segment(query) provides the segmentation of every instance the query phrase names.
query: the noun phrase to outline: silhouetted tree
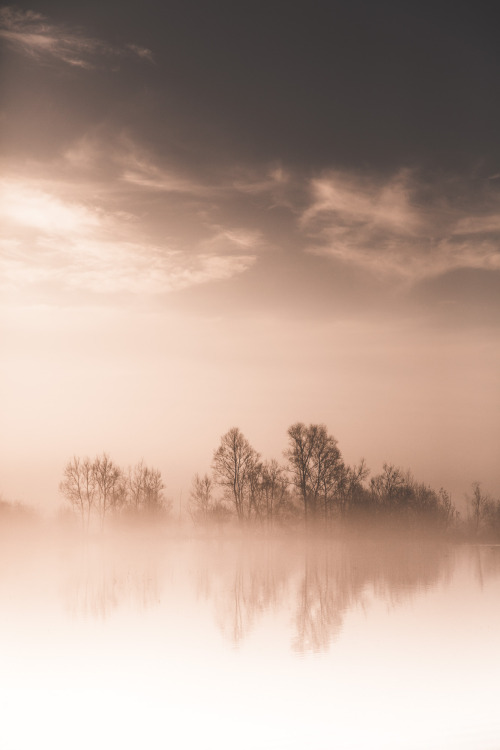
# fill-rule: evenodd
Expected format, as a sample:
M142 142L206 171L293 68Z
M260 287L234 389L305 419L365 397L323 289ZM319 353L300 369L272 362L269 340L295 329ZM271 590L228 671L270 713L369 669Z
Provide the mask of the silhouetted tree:
M302 423L297 423L288 428L289 448L284 452L288 461L294 484L299 492L303 502L306 521L315 517L320 503L327 511L333 502L333 496L339 471L343 465L340 452L337 446L337 442L327 431L325 425L310 424L308 427Z
M161 473L158 469L150 468L141 460L133 469L129 469L126 484L126 496L124 505L133 512L154 515L169 510L169 504L164 495L164 485Z
M437 528L447 528L458 519L458 513L455 508L448 493L442 489L438 492L424 483L417 481L409 471L405 471L390 464L384 463L382 473L372 478L370 485L370 490L373 502L380 516L386 518L390 517L400 523L404 523L411 526L420 526L425 525Z
M363 483L369 475L369 470L363 458L360 463L352 467L344 464L339 469L337 475L336 497L339 514L342 519L350 512L355 512L366 505L366 501L367 493L363 485Z
M193 478L189 501L189 512L192 519L195 523L206 523L209 519L211 509L213 505L213 495L214 483L212 478L206 472L202 477L197 473Z
M259 460L259 455L253 448L238 428L234 427L229 430L221 439L220 447L214 452L213 461L213 470L218 484L226 489L234 505L239 521L247 518L253 506L253 500L250 493L252 477L255 473Z
M59 486L60 491L73 508L80 514L83 529L88 529L90 522L91 512L96 502L97 490L97 484L94 463L87 457L81 459L75 456L67 464L64 470L63 479Z
M491 498L488 498L484 510L483 516L489 533L495 537L493 538L498 538L500 534L500 500L495 500Z
M382 473L372 478L370 484L371 491L374 498L382 509L388 511L392 511L403 505L409 494L409 485L408 476L401 469L390 464L384 463Z
M106 515L112 510L120 509L126 502L126 482L122 471L110 458L105 452L102 456L98 456L93 463L93 472L95 477L96 489L96 506L102 527L103 527Z
M473 524L475 533L478 534L482 523L486 516L488 507L491 502L491 498L487 494L482 491L480 483L476 481L472 483L472 493L466 495L466 498L469 509L469 516Z
M88 530L93 512L98 518L102 528L109 513L125 509L136 513L155 514L169 511L169 504L163 495L164 485L160 471L145 465L142 460L133 469L129 469L127 474L104 452L92 461L88 458L82 459L75 457L66 465L63 480L60 484L60 490L70 504L80 515L84 529Z
M262 464L261 477L261 500L262 512L271 526L277 518L283 519L292 514L294 509L289 490L289 480L287 476L286 469L278 463L274 458Z

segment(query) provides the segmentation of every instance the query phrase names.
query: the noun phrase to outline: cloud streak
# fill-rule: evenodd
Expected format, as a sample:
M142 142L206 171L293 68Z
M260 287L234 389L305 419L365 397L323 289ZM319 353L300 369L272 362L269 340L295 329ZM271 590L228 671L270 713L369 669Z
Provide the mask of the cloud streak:
M87 197L86 202L69 199L64 184L24 179L4 178L0 184L2 196L0 215L5 235L0 248L0 260L3 291L22 294L32 287L50 286L55 302L59 299L54 289L61 293L73 290L104 295L123 293L147 295L159 295L201 284L228 279L247 270L255 261L260 238L258 233L250 234L243 230L227 228L206 229L205 234L186 252L173 240L160 245L151 241L135 216L122 211L115 211L101 202L98 206Z
M306 239L306 250L313 254L323 255L345 264L355 266L379 277L409 282L414 282L461 268L500 270L500 204L497 193L491 192L485 205L477 206L471 199L467 213L453 201L439 185L423 186L410 171L403 171L384 182L347 173L327 172L319 178L312 179L309 184L309 203L301 212L299 226ZM424 200L421 195L425 192L432 194Z
M80 139L49 163L31 164L10 172L7 161L1 186L4 194L0 210L5 236L2 253L4 287L12 291L37 285L104 295L119 293L158 295L240 275L253 266L264 252L280 249L280 262L293 264L296 252L326 256L335 264L354 267L375 278L402 287L464 268L496 271L500 269L500 196L491 181L475 199L456 201L457 185L424 184L417 174L405 169L384 180L366 175L328 171L309 179L275 165L249 169L237 165L212 174L210 182L194 169L179 169L138 145L127 131L112 135L101 129ZM276 224L272 209L279 207Z
M135 44L129 44L125 47L120 48L100 40L86 36L80 31L71 29L63 25L50 23L44 15L31 11L24 11L10 6L0 8L0 36L6 44L17 52L31 57L38 61L62 62L67 65L90 70L109 62L128 55L152 62L153 58L151 51Z

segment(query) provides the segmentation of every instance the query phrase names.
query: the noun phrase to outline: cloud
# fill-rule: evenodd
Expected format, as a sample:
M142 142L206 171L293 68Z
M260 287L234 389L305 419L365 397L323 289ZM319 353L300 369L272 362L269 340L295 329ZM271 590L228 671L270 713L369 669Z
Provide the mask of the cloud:
M500 199L495 183L485 179L482 189L457 180L426 182L416 173L405 170L386 178L328 170L310 179L275 165L256 167L232 166L207 175L193 167L182 169L137 144L128 132L110 133L104 126L79 139L52 161L13 166L4 160L3 197L0 208L6 243L3 247L4 276L12 290L17 285L43 284L103 294L118 292L156 295L245 273L263 253L280 247L279 263L295 263L297 253L321 255L397 286L412 284L459 269L500 270ZM283 209L278 212L268 210L277 206Z
M15 223L24 227L39 230L43 233L62 235L86 231L99 225L99 219L95 211L93 212L83 205L75 204L65 201L39 187L34 187L16 181L4 180L0 182L0 189L2 197L2 206L1 210L4 220Z
M458 220L453 230L453 235L482 234L500 233L500 213L482 216L468 216Z
M269 194L273 199L273 203L286 203L284 195L290 183L290 176L280 167L273 166L255 169L236 167L221 174L214 173L209 181L196 178L190 178L174 169L160 164L157 157L138 145L132 138L122 135L117 144L113 156L114 162L121 170L121 179L128 184L156 191L189 194L193 196L220 197L224 194L236 194L252 196Z
M310 187L312 202L303 213L301 223L306 226L326 216L334 217L338 222L347 227L357 225L388 228L406 234L412 232L419 223L419 217L410 203L409 184L409 174L403 171L386 183L378 184L376 182L342 173L329 173L323 177L311 180Z
M154 61L152 52L148 49L135 44L128 44L127 47L134 53L139 57L153 63Z
M402 171L384 182L377 179L344 173L329 172L309 182L309 203L300 214L299 227L306 239L306 250L310 253L327 256L346 264L355 266L379 277L411 282L438 275L460 268L500 270L500 215L496 193L489 196L491 211L486 214L484 205L477 206L473 197L469 202L467 211L447 194L442 185L422 185L410 171Z
M0 37L12 48L18 52L32 57L38 60L50 60L62 62L70 66L91 69L103 64L103 60L117 59L129 54L153 62L151 50L132 44L120 48L100 40L85 36L81 31L70 29L64 25L51 23L41 14L31 11L25 11L9 6L0 8Z
M255 262L258 237L238 228L207 229L187 253L174 238L160 245L151 240L135 216L124 211L114 211L102 201L98 204L82 194L80 201L67 197L68 187L62 183L5 177L0 184L3 197L0 207L0 219L4 228L4 238L0 247L2 290L15 294L27 292L33 287L49 289L56 304L62 294L72 290L103 295L122 293L149 295L163 294L192 286L230 278L247 270Z

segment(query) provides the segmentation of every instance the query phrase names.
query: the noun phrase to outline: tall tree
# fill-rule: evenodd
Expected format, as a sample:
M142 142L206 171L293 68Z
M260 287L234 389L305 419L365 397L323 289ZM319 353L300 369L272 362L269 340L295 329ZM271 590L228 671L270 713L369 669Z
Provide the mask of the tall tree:
M248 516L251 508L252 499L250 493L250 483L259 461L259 455L237 427L233 427L222 437L219 447L215 450L212 464L215 477L218 484L225 488L234 504L238 519L242 520Z
M167 503L163 492L165 487L160 470L148 467L142 459L133 469L129 469L126 484L128 507L136 512L142 512L153 514L167 509Z
M66 499L80 515L83 529L89 529L91 513L96 501L96 496L97 486L93 462L87 457L81 459L75 455L67 464L64 470L63 479L59 486L60 491Z
M96 503L102 527L106 516L109 512L122 506L126 500L126 485L125 478L121 470L110 458L105 452L94 460L93 469L96 485Z
M360 499L364 500L365 491L363 485L364 480L369 476L369 470L363 457L359 464L353 466L343 465L338 473L336 492L336 501L340 517L345 517L346 514L353 509Z
M274 459L264 462L262 467L261 486L261 490L263 511L269 524L272 525L276 518L284 514L285 510L289 510L291 505L289 495L289 481L285 469Z
M303 502L306 521L315 518L321 502L326 510L331 503L338 475L343 464L336 440L329 434L325 425L296 423L288 429L289 447L285 452L294 483L299 492Z
M478 534L481 525L487 513L487 509L492 499L487 494L482 491L480 483L476 481L472 483L472 494L466 496L467 503L469 507L469 515L474 527L475 533Z
M193 478L189 501L189 512L192 519L195 523L206 523L209 519L213 501L213 487L214 483L211 477L206 472L202 477L197 473Z

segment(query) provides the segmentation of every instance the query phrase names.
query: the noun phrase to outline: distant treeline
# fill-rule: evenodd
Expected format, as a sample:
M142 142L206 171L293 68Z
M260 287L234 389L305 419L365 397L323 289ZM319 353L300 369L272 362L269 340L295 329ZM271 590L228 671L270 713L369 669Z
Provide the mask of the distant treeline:
M32 521L36 519L37 515L35 509L21 502L11 502L0 496L0 521Z
M479 483L473 483L471 495L467 496L468 516L462 520L446 489L436 490L414 478L412 474L388 463L384 463L382 472L372 477L363 459L356 465L350 466L344 461L337 441L323 424L294 423L287 431L288 444L283 453L284 462L263 459L236 426L223 435L213 454L211 472L194 476L189 498L189 515L196 525L223 524L231 520L246 523L262 524L270 527L303 521L319 526L362 524L436 529L500 536L500 500L494 500L483 492ZM65 467L60 489L66 500L79 515L84 528L88 528L93 517L103 526L106 516L116 516L168 518L172 503L165 498L163 479L158 469L148 467L142 462L124 471L104 453L94 459L74 457Z
M232 514L242 521L257 520L271 524L302 517L306 522L329 526L338 521L342 522L383 519L410 525L430 524L446 529L456 522L458 514L448 493L442 489L437 492L414 478L411 474L386 463L382 472L366 483L370 472L362 458L357 465L351 466L344 461L336 439L329 433L325 425L296 423L288 429L288 446L284 452L285 463L279 464L276 460L264 461L238 428L232 428L222 438L219 446L214 452L211 475L195 476L191 493L191 514L195 522L221 519ZM217 492L218 488L222 488L222 497Z
M102 529L107 516L120 514L153 516L157 517L168 515L171 505L164 496L164 485L160 471L145 465L143 461L125 471L114 462L107 454L104 453L94 459L74 457L66 465L62 481L59 486L61 493L80 517L83 528L88 529L93 518L97 519Z
M357 465L349 466L343 458L336 439L329 434L326 425L295 423L287 431L288 445L283 454L285 461L281 464L275 460L263 460L236 426L222 436L219 447L214 452L211 473L194 477L190 498L190 512L194 523L219 522L234 516L241 522L252 521L273 525L302 519L317 526L350 525L390 526L492 534L500 535L500 504L482 492L479 483L474 483L471 496L467 498L469 513L467 519L462 520L448 492L443 488L436 490L414 478L410 472L385 462L381 473L369 478L370 471L362 458Z

